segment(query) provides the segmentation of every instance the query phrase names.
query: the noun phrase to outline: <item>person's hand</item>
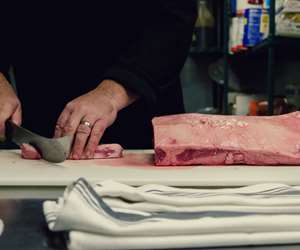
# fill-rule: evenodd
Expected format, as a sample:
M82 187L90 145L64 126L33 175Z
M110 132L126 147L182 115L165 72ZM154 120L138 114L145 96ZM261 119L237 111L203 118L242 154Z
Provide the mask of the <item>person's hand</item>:
M4 138L5 132L5 122L11 117L12 121L19 125L21 124L22 117L21 112L21 104L12 87L5 78L3 74L0 73L0 138Z
M60 137L68 135L75 135L73 145L70 157L72 159L92 158L102 136L106 128L110 126L115 121L118 111L132 102L132 98L130 98L126 90L120 85L113 81L105 80L95 89L75 99L67 104L60 116L56 125L54 138Z

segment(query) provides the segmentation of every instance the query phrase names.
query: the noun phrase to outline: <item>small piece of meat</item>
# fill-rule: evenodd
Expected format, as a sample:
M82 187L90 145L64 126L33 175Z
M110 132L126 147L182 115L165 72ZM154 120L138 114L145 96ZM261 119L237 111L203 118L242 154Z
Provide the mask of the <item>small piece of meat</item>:
M118 144L101 144L103 145L98 145L93 158L95 159L118 158L119 158L123 156L123 148Z
M100 159L115 158L119 158L123 156L123 149L121 145L117 144L103 144L97 146L93 159ZM32 146L28 144L23 144L20 146L21 150L21 154L22 158L27 159L40 159L42 158L38 151Z
M193 114L185 114L157 117L153 119L155 152L155 159L156 165L164 166L177 165L231 165L236 164L259 165L300 165L300 112L289 113L289 114L273 116L229 116L215 115Z
M40 154L34 147L29 144L27 144L23 143L23 145L22 143L20 147L21 149L21 157L25 159L30 159L35 160L40 159L42 158Z

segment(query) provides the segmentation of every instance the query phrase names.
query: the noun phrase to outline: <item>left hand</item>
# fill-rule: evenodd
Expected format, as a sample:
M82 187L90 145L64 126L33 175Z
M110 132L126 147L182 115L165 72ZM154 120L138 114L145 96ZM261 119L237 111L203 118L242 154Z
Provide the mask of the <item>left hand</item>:
M73 100L66 105L57 122L54 138L69 135L74 135L73 147L70 155L70 159L92 158L102 136L106 128L110 126L115 120L119 109L118 104L114 98L104 85L100 84L97 88Z

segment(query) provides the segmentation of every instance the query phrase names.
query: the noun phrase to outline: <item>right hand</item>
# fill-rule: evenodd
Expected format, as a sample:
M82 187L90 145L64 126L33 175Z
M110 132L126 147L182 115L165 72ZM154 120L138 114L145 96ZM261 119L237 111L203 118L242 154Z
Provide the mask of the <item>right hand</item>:
M19 125L20 125L22 120L21 109L21 104L12 87L8 82L4 76L4 75L0 73L0 139L5 137L5 122L10 118L11 118L13 122Z

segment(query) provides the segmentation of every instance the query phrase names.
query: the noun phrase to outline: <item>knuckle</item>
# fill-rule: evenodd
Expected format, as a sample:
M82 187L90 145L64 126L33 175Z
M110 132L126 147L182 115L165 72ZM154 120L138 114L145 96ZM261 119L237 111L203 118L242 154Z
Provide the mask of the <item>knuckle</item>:
M57 124L55 126L55 130L59 130L59 132L62 128L59 122L57 122Z
M91 137L95 138L100 137L102 135L103 131L104 130L99 130L101 129L97 130L94 130L93 132L93 136Z
M72 153L76 155L80 155L81 154L81 150L79 146L74 146L73 149Z
M82 150L83 146L83 140L77 137L76 140L76 141L73 147L74 151L78 151L77 152L81 150Z
M54 136L55 137L60 137L60 136L62 133L62 129L60 128L55 127Z
M64 127L65 123L65 118L62 114L57 121L56 126L56 128L61 129Z
M81 141L82 140L78 141L77 142L74 146L74 151L78 151L77 152L81 150L82 149L82 145L83 145Z
M91 130L89 127L82 125L80 125L77 130L77 133L81 134L85 134L89 135Z
M72 133L75 129L72 125L68 123L69 124L67 124L63 127L63 131L66 133Z
M90 137L88 142L87 145L87 149L92 149L96 148L96 147L99 143L99 139L95 137Z
M77 105L77 109L81 112L85 113L89 111L89 107L88 109L87 105L81 104L79 105Z
M94 133L101 133L99 134L103 133L106 128L105 124L103 122L99 122L95 124L94 129Z
M99 140L99 137L95 135L93 136L91 136L89 141L89 145L93 146L98 144Z
M65 107L65 109L69 111L73 109L74 105L73 102L68 102Z
M15 106L20 106L21 104L19 99L17 98L13 98L15 99L11 102L13 102Z

